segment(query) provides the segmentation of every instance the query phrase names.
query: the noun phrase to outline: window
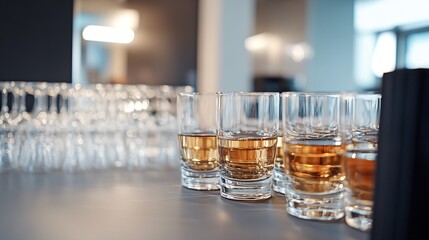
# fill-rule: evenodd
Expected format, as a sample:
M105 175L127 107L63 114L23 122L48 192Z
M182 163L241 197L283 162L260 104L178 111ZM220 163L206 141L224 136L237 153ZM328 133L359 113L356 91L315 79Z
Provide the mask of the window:
M414 33L407 35L406 40L406 47L405 64L407 68L429 68L429 29L426 31Z

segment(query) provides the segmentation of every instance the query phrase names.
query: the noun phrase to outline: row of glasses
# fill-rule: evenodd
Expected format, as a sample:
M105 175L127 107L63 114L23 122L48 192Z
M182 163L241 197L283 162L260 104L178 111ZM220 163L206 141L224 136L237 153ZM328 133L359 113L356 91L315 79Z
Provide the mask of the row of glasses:
M189 92L193 90L190 86L111 85L107 84L98 84L85 86L62 83L30 82L0 82L1 97L0 120L1 124L0 135L0 171L42 172L59 170L71 172L115 168L140 169L173 167L177 166L178 147L177 142L172 140L176 134L175 115L176 96L178 92Z
M221 195L226 198L240 200L252 200L265 199L271 197L271 176L277 149L279 114L279 93L252 93L241 92L237 93L179 93L177 111L179 144L181 148L182 166L182 185L187 188L199 190L211 190L220 189Z
M341 218L345 215L346 224L355 228L366 231L372 228L372 212L375 170L378 145L378 137L381 103L381 95L370 93L283 93L283 124L284 132L283 145L285 172L287 178L285 191L288 213L299 218L317 220L333 220Z
M273 191L285 194L287 212L291 215L304 219L327 221L339 219L345 216L348 225L361 230L370 230L372 223L372 204L381 100L381 95L369 93L321 93L287 92L281 94L281 102L279 93L182 93L178 94L178 131L182 161L182 186L198 190L219 190L222 197L235 200L258 200L270 198Z

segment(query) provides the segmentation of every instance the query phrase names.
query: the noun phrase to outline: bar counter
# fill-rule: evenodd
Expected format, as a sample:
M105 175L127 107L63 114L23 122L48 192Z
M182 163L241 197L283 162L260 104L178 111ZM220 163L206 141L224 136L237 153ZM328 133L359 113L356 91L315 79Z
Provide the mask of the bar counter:
M271 199L260 202L241 202L224 199L215 191L196 191L183 188L180 184L180 173L176 170L158 170L128 171L122 170L103 172L69 173L55 172L43 174L0 173L0 240L29 239L51 240L86 239L119 239L123 240L146 239L243 239L247 240L258 239L327 239L331 240L338 239L346 240L361 239L369 239L369 234L355 230L347 226L343 220L334 222L323 222L302 220L286 214L284 196L275 194Z

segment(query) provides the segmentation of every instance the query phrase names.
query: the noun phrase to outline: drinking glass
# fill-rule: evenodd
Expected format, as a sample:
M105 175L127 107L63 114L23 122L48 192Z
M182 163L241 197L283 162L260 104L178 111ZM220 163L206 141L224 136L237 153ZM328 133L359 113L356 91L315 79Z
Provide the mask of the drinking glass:
M218 157L216 131L216 93L179 93L177 97L177 110L178 136L179 144L181 151L182 164L181 168L182 176L182 185L187 188L199 190L214 190L218 189L219 176L218 165Z
M53 139L51 134L52 132L52 127L48 121L49 98L48 93L48 83L44 82L35 82L26 84L26 90L28 94L32 95L34 99L29 120L22 129L21 144L18 159L20 169L26 172L35 172L40 173L50 171L54 160L53 149L57 144Z
M14 138L14 134L15 126L11 112L13 112L13 107L16 103L13 105L9 96L13 94L12 89L13 87L11 82L4 82L0 84L0 99L1 103L0 108L0 173L4 171L9 171L13 166L13 162L14 158L13 154L14 152L13 147L15 139ZM10 109L12 106L12 111Z
M345 219L347 224L352 227L363 231L370 230L372 225L372 213L375 173L378 144L378 137L381 101L381 94L376 94L366 93L364 94L343 94L341 102L341 129L342 135L346 144L346 148L343 166L346 178L345 215Z
M318 220L332 220L342 218L344 214L343 206L344 188L344 175L341 167L344 148L339 129L340 105L340 94L334 93L310 93L286 92L282 94L283 110L284 162L288 180L286 182L286 207L288 213L299 218Z
M225 198L236 200L257 200L271 198L272 173L277 146L279 117L279 93L249 93L242 92L238 93L218 93L218 105L217 126L220 172L220 178L221 196Z

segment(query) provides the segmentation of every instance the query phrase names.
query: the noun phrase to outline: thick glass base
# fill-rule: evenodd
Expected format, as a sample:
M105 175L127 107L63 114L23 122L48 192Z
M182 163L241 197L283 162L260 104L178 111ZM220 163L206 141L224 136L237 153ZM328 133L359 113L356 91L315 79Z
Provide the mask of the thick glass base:
M274 168L273 173L273 190L278 193L283 194L285 194L286 181L286 177L284 172L278 169Z
M347 205L345 208L345 220L347 224L348 225L356 229L358 229L362 231L369 231L372 227L372 212L371 207L366 206L352 205Z
M343 202L344 194L343 190L337 193L328 194L324 195L320 194L312 194L298 193L290 189L286 188L286 207L289 214L299 218L305 219L327 221L339 219L344 216L344 204Z
M231 179L221 176L220 178L221 196L228 199L237 200L261 200L270 198L272 194L271 186L272 182L272 177L254 180L243 180Z
M218 190L219 188L219 172L218 170L210 171L194 171L182 165L181 167L182 179L181 181L183 186L190 189L199 190Z

